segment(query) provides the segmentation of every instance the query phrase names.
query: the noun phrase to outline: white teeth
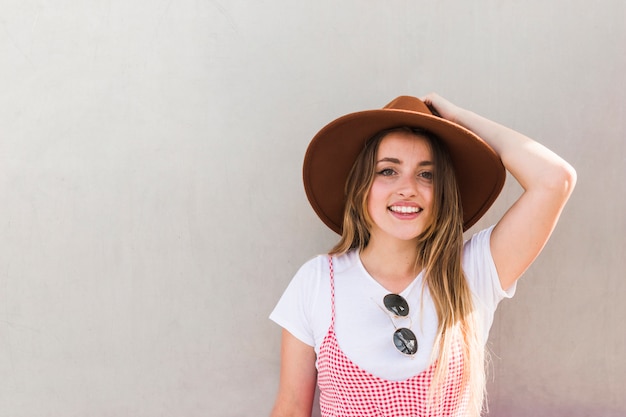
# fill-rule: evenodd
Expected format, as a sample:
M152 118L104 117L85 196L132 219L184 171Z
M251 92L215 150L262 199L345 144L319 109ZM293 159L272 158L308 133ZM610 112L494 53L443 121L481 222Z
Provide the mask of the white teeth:
M417 213L422 211L422 209L418 207L400 206L391 206L390 209L391 210L395 212L404 213Z

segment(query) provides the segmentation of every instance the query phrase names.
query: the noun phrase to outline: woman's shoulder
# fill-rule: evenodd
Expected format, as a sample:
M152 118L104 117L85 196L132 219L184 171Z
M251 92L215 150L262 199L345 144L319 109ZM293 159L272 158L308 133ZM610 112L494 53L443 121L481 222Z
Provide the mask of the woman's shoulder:
M493 226L479 231L472 235L469 239L465 241L463 248L462 263L463 269L471 287L476 291L477 282L491 282L494 275L497 279L497 273L490 249L490 237Z
M358 262L358 251L354 249L342 254L333 256L333 267L336 272L341 273L345 271L354 267Z
M464 241L464 246L471 245L475 245L476 243L483 242L486 238L488 241L495 226L496 225L492 225L485 228L479 230L472 234L469 238Z
M315 256L306 261L299 269L296 276L302 275L328 278L330 272L331 260L332 258L332 267L335 274L344 272L344 271L353 267L358 260L356 250L351 250L346 253L337 255L321 254Z
M318 268L324 266L328 266L330 263L330 258L332 258L332 262L334 270L338 270L342 268L348 268L354 265L354 263L358 261L358 256L357 251L354 249L342 254L320 254L316 255L305 262L302 266L302 268Z
M494 225L476 233L464 243L462 264L466 277L473 292L480 298L484 300L488 300L490 305L494 308L501 299L512 297L515 291L515 286L505 292L501 287L496 266L492 256L490 243L491 235Z
M465 241L463 247L463 262L465 268L467 266L477 259L481 259L485 258L491 259L490 238L494 225L473 234L470 238Z

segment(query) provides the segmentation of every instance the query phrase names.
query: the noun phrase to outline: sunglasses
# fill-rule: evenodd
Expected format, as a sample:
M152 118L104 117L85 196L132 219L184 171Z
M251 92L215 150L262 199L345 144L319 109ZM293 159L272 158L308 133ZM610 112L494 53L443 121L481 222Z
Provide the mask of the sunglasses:
M408 355L414 355L418 349L418 344L417 339L413 331L408 328L397 328L393 335L393 342L396 348L402 353ZM409 306L407 301L402 296L395 294L389 294L384 297L383 302L387 310L397 317L408 317L409 311Z

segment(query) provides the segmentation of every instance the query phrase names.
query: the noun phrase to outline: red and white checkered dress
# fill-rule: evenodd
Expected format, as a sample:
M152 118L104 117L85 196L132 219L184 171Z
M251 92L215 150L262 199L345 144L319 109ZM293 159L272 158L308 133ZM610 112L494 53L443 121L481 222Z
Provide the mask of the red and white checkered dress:
M320 390L320 407L322 417L461 417L466 415L468 392L461 394L463 360L460 345L456 344L452 353L447 378L441 392L445 394L429 411L427 405L428 390L434 374L435 364L421 373L403 381L390 381L375 376L356 365L344 354L338 344L335 332L335 296L332 258L329 256L332 316L330 327L321 345L318 360L318 383Z

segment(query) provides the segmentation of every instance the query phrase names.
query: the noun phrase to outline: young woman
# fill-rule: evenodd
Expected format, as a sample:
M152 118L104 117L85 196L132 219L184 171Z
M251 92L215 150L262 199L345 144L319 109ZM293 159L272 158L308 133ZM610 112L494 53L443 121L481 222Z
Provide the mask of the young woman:
M272 417L311 416L316 383L320 391L320 409L323 417L479 416L483 408L485 383L485 345L496 307L503 298L513 296L516 281L539 254L551 234L577 179L573 168L554 153L525 136L450 103L434 93L422 99L400 96L382 109L357 112L339 118L322 129L310 143L304 162L304 181L308 199L323 222L342 237L329 254L314 258L301 267L270 316L283 328L280 383ZM505 167L525 190L497 224L463 242L463 232L473 225L489 208L504 185Z

